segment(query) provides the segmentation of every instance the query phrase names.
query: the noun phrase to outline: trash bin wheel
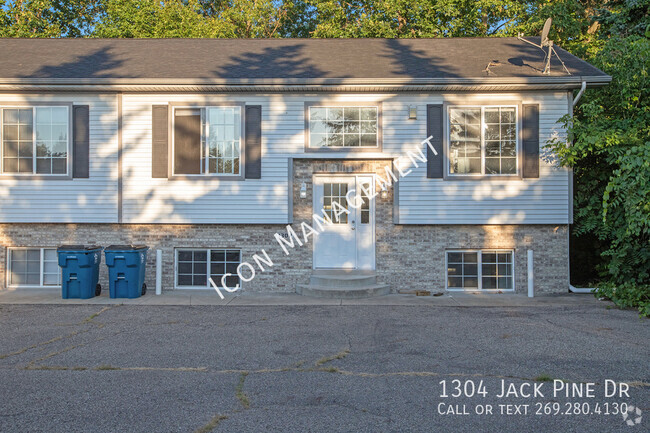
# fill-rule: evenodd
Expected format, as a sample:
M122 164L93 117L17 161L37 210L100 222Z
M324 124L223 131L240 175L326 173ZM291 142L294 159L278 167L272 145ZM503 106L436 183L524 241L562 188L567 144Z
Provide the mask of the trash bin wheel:
M142 295L143 297L146 293L147 289L146 283L143 283L142 288L141 296Z
M101 286L100 284L96 284L95 292L95 296L100 296L101 292Z

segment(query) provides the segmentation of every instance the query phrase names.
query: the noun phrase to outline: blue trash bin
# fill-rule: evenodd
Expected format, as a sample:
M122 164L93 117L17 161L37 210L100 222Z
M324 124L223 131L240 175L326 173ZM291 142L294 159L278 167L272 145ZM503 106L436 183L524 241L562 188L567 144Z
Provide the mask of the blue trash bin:
M75 298L80 299L88 299L101 294L101 287L98 283L102 248L98 246L72 245L62 245L57 248L58 259L58 263L62 271L62 298L65 299Z
M104 249L109 273L110 298L137 298L146 293L145 275L146 267L147 246L119 245L112 245Z

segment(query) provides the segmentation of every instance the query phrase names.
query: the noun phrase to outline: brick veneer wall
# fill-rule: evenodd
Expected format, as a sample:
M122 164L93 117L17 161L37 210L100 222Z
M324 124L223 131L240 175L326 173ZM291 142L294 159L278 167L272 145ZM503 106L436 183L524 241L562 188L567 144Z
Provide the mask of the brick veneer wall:
M568 292L568 225L393 225L393 189L389 187L387 199L376 197L376 270L380 281L389 284L394 291L401 288L414 289L445 290L445 249L485 249L494 248L514 250L515 272L515 287L517 292L527 293L527 249L534 249L535 289L540 292ZM384 179L388 177L385 170L391 167L391 160L322 160L294 159L294 226L297 230L301 222L310 223L312 212L313 173L374 173ZM302 182L307 183L307 199L299 199L299 189ZM307 248L308 256L299 258L311 268L311 248Z
M526 293L526 249L535 250L535 284L537 292L566 292L568 288L568 229L566 225L393 225L393 192L391 188L386 199L376 198L376 267L379 280L390 285L392 289L418 289L445 290L445 249L513 248L515 252L515 284L517 292ZM163 289L172 289L174 284L174 248L187 247L238 248L242 250L242 260L255 264L251 256L265 250L274 262L274 266L258 273L255 279L243 285L245 291L292 292L297 284L307 283L312 267L312 243L297 247L287 257L274 238L275 233L286 232L284 225L245 225L93 224L0 224L0 286L4 288L6 283L7 247L14 246L49 247L65 244L144 244L163 251ZM312 206L312 177L314 173L376 173L386 179L384 167L390 167L390 160L359 161L295 159L294 163L294 230L300 234L300 222L311 224ZM149 251L146 283L151 290L155 287L155 252ZM108 288L106 265L102 263L100 281L103 287ZM307 183L307 198L301 199L299 194L301 182Z

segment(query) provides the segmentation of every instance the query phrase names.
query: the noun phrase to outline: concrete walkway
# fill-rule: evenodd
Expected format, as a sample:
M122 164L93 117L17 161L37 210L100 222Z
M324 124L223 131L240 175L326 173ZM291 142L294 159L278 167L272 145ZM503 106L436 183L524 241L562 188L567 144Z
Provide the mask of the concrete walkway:
M447 293L441 296L422 296L395 294L363 299L330 299L314 298L291 293L246 293L234 294L224 293L225 299L221 299L214 290L183 290L163 291L162 295L157 296L149 291L145 296L135 299L111 299L107 290L101 296L89 299L61 299L60 289L22 289L18 290L0 290L0 304L54 304L113 305L117 304L132 305L194 305L249 306L310 305L358 305L468 307L526 307L538 305L551 306L583 305L601 303L591 294L577 294L541 295L530 299L526 295L507 293L502 294L482 293Z

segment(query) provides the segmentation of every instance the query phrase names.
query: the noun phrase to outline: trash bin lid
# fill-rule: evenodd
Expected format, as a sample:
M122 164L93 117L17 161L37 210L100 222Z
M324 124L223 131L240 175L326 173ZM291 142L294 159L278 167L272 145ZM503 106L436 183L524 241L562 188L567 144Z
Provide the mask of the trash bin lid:
M91 245L60 245L57 249L57 251L89 251L93 250L102 249L102 247L101 246Z
M106 251L130 251L135 250L148 249L148 247L144 245L111 245L105 248Z

